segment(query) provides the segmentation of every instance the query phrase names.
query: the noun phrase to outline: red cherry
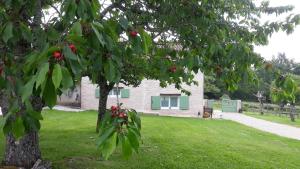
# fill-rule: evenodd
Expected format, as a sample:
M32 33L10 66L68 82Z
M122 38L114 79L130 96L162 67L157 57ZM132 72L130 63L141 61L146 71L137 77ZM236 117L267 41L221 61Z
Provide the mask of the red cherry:
M53 53L53 57L58 61L64 60L62 59L64 58L61 52L60 51L56 51Z
M118 109L118 107L116 106L111 106L111 110L112 112L116 112Z
M119 117L122 118L126 117L127 116L124 112L120 112Z
M61 52L57 51L56 50L53 54L53 56L56 60L57 59L61 58Z
M69 47L73 53L76 53L76 49L77 50L75 45L74 44L70 44Z
M139 34L138 33L137 31L130 31L130 36L134 38L135 37Z
M172 68L171 66L169 70L173 73L175 73L177 69L176 66L172 66Z

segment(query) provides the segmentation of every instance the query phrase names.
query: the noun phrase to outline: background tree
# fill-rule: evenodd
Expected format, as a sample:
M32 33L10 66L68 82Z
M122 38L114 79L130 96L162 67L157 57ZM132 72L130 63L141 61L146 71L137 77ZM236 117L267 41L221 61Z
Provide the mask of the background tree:
M228 93L232 99L240 99L246 101L257 101L257 99L254 95L259 91L263 91L267 102L271 103L272 99L271 101L270 86L271 86L273 81L276 79L276 75L278 71L279 71L283 73L290 73L294 80L299 79L299 77L293 72L297 71L297 65L299 65L292 60L287 58L285 54L280 53L275 57L273 57L271 61L265 61L264 66L258 68L254 70L256 76L257 82L253 83L247 80L247 78L242 78L242 79L238 84L238 89L234 91L228 91L228 90L219 79L216 79L215 85L219 88L221 89L221 93ZM296 92L296 97L300 97L299 96Z
M296 63L295 67L293 69L293 73L300 76L300 63Z
M271 90L271 95L272 99L275 103L284 104L290 104L291 112L290 110L290 115L291 121L295 122L295 116L294 118L295 111L295 107L296 97L295 95L298 89L296 84L291 75L288 74L286 75L277 74L276 80L273 82Z
M293 73L293 71L296 66L296 65L293 60L288 59L285 53L278 53L277 57L273 57L271 61L271 63L274 69L276 69L285 74L288 73Z
M221 97L222 93L220 88L219 87L216 83L217 83L217 79L213 76L211 76L205 75L204 80L204 94L206 98L213 99L219 99L217 98Z

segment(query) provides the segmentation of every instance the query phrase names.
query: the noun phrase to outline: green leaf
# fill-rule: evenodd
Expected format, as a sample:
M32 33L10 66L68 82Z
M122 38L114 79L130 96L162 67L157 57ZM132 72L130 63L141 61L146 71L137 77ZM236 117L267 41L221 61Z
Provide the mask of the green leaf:
M45 101L46 105L50 107L51 108L52 108L56 105L57 97L56 90L53 84L51 79L49 78L48 77L46 82L45 89L43 92L43 100Z
M105 44L104 38L103 38L102 34L100 34L96 27L92 24L92 28L97 37L98 40L103 47Z
M63 78L61 82L62 84L63 89L67 89L73 86L74 84L73 85L73 81L72 77L67 68L63 67L61 67L62 69L62 74Z
M82 34L82 28L80 22L75 22L72 27L71 29L71 33L77 35L81 36Z
M127 30L129 26L129 23L127 19L123 17L121 17L120 20L120 24L124 30Z
M77 62L78 58L77 57L68 46L64 46L63 51L64 56L68 59L72 60L76 60Z
M116 77L117 70L115 69L117 69L114 64L112 60L110 59L109 58L108 63L107 62L104 66L105 77L106 77L108 81L113 82L115 82L117 79L116 80L117 76Z
M129 140L131 145L136 152L138 153L139 143L138 137L139 137L132 129L128 128L128 134L127 136Z
M115 151L117 143L117 132L114 132L109 139L107 139L103 145L102 150L102 154L105 160L107 160L111 154Z
M33 90L34 84L36 80L36 76L33 76L30 81L29 80L23 88L22 93L22 102L26 102L24 101L30 98L29 97L31 96Z
M20 26L23 38L29 42L33 41L32 40L32 36L31 31L27 26L22 23L21 22Z
M134 37L136 38L130 38L132 39L132 43L133 51L138 54L141 54L143 52L142 49L142 42L140 37L138 36Z
M62 80L62 73L61 66L59 64L55 64L52 75L52 79L55 89L57 89L59 87Z
M56 41L60 39L61 37L61 36L58 31L56 31L53 27L49 27L47 31L47 36L48 40L52 41Z
M12 22L8 22L5 27L2 35L2 38L5 43L7 43L9 39L11 39L13 36L13 26Z
M12 124L12 132L15 138L18 139L24 135L25 131L25 129L22 118L21 117L17 117L16 119Z
M98 140L97 141L97 145L98 147L102 146L102 145L115 131L115 126L112 126L106 130L102 133L101 134Z
M132 153L132 148L128 138L124 137L125 138L121 139L122 143L122 153L125 159L129 159L127 158L131 157Z
M69 61L71 68L71 69L73 73L73 74L77 75L81 73L80 72L82 69L82 67L79 63L79 62L71 60Z
M151 36L148 34L142 29L141 28L140 33L142 41L142 47L145 53L148 54L149 52L149 48L151 47L152 41Z
M36 83L36 88L38 88L45 80L48 74L49 68L49 62L47 62L43 64L40 69L37 76Z
M37 120L43 120L43 118L41 112L35 111L28 111L28 114L32 117Z
M39 131L41 126L40 121L36 119L31 117L32 116L25 116L23 120L23 123L26 131L30 130L31 131Z
M0 119L0 130L1 128L3 129L3 133L6 135L7 134L11 131L11 122L9 118L11 116L12 112L7 112L9 113L5 115L1 121Z
M3 132L6 136L10 131L11 133L12 128L12 124L11 120L7 119L5 120L4 121Z

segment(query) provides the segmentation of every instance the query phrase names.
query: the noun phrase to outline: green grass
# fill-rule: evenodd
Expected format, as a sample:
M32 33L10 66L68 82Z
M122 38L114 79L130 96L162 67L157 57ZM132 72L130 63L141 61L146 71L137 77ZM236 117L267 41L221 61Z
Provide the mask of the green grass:
M260 113L254 112L244 112L244 114L257 118L265 120L274 122L278 123L285 124L297 127L300 127L300 119L297 119L297 117L295 122L293 122L291 121L289 116L283 115L280 116L278 115L267 113L269 114L260 115Z
M44 158L53 161L55 168L90 169L198 169L202 168L219 169L254 169L258 168L265 169L277 168L291 169L300 167L300 141L285 138L262 132L230 121L220 120L204 120L188 118L163 117L155 116L142 116L143 127L142 131L143 137L143 142L139 154L135 154L130 160L124 160L118 150L108 161L103 161L99 158L99 154L95 146L95 125L96 113L91 111L87 112L76 113L56 111L44 111L43 115L45 119L42 125L42 129L40 133L40 143ZM4 144L4 139L3 134L0 134L0 159L3 158Z

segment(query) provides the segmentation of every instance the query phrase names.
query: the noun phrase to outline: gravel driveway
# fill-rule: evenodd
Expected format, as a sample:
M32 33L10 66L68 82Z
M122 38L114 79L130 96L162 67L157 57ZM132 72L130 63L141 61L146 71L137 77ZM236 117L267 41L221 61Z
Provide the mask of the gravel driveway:
M267 132L275 134L281 136L294 139L300 140L300 128L294 127L288 125L276 123L248 116L243 114L237 113L224 113L217 111L213 113L215 114L215 118L220 118L234 121L245 125L251 127Z

